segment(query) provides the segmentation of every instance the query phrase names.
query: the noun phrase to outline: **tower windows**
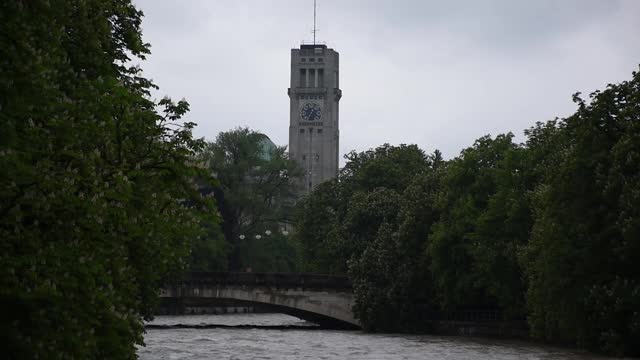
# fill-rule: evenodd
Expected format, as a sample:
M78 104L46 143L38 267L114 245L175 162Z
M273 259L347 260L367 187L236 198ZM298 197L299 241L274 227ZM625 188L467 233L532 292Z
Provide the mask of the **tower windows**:
M306 58L301 58L301 62L306 62Z
M317 129L317 133L319 134L323 133L323 129Z
M324 68L300 68L299 71L300 71L299 82L299 87L325 87L324 74Z
M309 58L309 62L315 62L315 58Z
M305 132L305 131L306 130L301 128L299 132L302 134Z
M305 87L306 85L307 73L306 69L302 68L300 70L300 82L299 86L301 87Z
M307 82L307 87L317 87L317 74L316 69L310 68L312 69L308 69L308 79L312 82Z

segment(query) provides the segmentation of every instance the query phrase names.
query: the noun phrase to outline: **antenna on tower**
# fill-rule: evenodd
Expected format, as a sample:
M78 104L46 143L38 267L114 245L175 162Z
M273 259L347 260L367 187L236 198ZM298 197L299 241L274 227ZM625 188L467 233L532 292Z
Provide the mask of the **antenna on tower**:
M316 31L317 33L316 24L316 0L314 0L314 16L313 33L313 43L314 47L316 43Z

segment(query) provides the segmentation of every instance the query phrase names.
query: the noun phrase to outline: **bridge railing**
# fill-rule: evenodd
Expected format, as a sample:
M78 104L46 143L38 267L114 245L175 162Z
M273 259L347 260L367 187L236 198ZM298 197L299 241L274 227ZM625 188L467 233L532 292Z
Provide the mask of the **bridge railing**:
M286 273L262 273L240 272L193 272L185 274L179 282L183 284L204 284L262 286L314 288L319 289L323 288L330 289L351 289L351 283L347 276L310 274Z

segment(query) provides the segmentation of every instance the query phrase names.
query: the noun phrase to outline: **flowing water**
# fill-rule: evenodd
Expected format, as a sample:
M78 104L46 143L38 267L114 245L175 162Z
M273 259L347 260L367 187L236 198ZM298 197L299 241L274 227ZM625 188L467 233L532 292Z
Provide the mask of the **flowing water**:
M313 325L297 318L281 314L229 314L224 315L159 316L150 324L159 325L205 325L218 324L223 325L294 326L296 329L285 329L183 328L148 329L145 337L146 347L142 347L137 351L141 359L179 359L184 360L207 359L425 359L559 359L606 359L576 350L557 348L524 342L475 338L396 334L370 334L357 331L341 331L298 328Z

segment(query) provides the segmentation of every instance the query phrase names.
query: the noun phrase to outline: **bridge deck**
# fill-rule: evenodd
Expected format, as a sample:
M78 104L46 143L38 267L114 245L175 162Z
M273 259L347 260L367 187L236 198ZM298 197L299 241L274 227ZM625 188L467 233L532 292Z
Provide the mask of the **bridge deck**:
M283 288L296 287L310 289L341 289L350 290L352 287L350 280L345 276L331 275L287 273L261 273L239 272L191 272L176 282L184 285L207 284L243 285L256 286L271 286Z

